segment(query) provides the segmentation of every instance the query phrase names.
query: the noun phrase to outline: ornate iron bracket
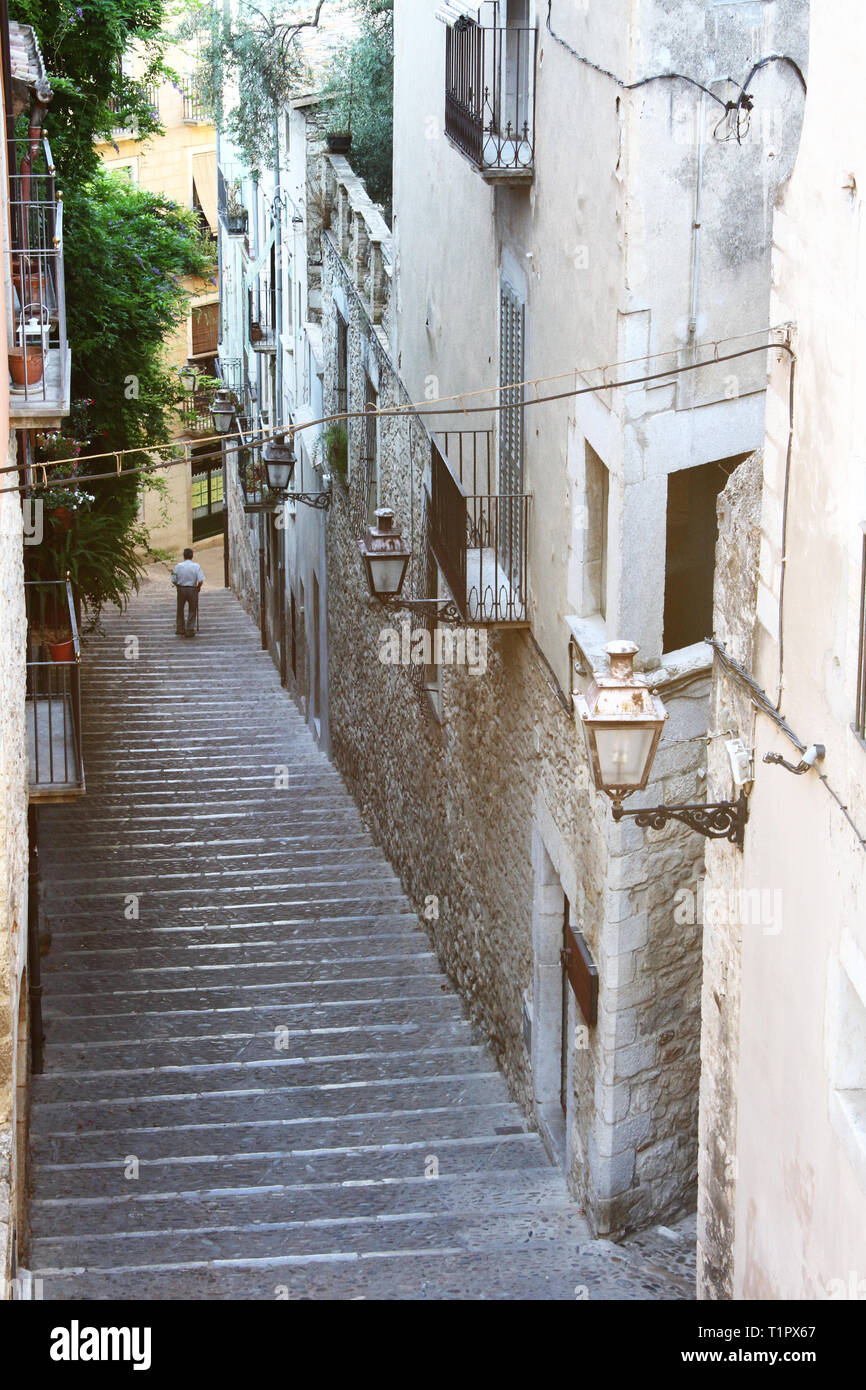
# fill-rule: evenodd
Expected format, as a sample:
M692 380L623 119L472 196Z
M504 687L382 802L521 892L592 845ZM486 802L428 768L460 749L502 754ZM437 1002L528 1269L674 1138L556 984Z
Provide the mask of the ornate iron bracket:
M404 610L419 616L428 616L432 607L436 610L435 614L437 621L459 625L464 625L465 621L453 599L442 600L438 599L418 599L404 598L400 595L392 597L386 596L381 598L382 605L391 608Z
M625 816L634 817L636 825L642 828L662 829L670 820L679 821L691 829L711 839L725 839L743 848L745 827L748 817L748 802L745 792L741 792L737 802L706 803L690 805L664 806L627 810L619 803L615 802L612 809L613 819L618 822Z
M317 493L288 492L286 500L290 502L303 504L320 511L327 511L331 508L332 496L331 491L327 490Z

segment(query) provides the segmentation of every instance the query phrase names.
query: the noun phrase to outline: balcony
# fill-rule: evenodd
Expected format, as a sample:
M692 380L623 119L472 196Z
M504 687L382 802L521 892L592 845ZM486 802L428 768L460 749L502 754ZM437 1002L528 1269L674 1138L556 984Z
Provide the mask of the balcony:
M446 6L446 61L445 134L489 182L522 183L533 179L535 130L534 121L536 31L528 27L479 24L464 14L452 20ZM490 5L495 20L499 15L499 5Z
M197 87L194 82L187 80L180 83L180 89L183 101L183 120L185 124L206 124L210 122Z
M31 802L65 802L78 799L85 791L82 749L80 676L80 640L71 585L68 578L64 581L25 581L25 590L28 626L26 673L26 724L29 794Z
M16 429L57 429L70 409L70 351L67 341L63 249L62 199L55 187L54 167L47 140L40 146L20 150L16 173L10 174L9 231L10 248L7 252L7 335L10 378L10 425Z
M527 593L528 495L500 494L495 491L492 439L491 431L460 431L442 435L432 445L428 515L430 546L463 620L478 626L528 626Z

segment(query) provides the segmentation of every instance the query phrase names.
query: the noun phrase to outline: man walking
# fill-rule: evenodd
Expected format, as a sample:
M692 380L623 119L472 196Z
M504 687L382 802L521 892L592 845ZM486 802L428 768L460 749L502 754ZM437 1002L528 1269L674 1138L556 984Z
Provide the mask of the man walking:
M196 632L199 593L205 578L204 573L200 566L193 561L193 550L187 546L183 553L183 560L176 565L171 577L177 591L177 606L176 633L181 636L194 637ZM185 623L184 618L185 608L188 609Z

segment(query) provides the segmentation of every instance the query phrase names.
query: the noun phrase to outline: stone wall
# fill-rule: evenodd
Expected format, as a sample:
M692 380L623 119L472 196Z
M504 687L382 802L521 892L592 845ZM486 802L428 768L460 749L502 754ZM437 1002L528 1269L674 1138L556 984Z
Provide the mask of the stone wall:
M739 1044L742 925L735 915L724 913L704 923L703 958L698 1221L698 1296L729 1300L733 1294ZM757 589L763 455L757 452L734 472L718 500L719 531L714 592L715 635L730 657L750 671L752 667ZM711 729L718 732L709 745L710 796L727 797L730 793L730 770L722 736L729 730L740 730L751 748L746 732L753 727L752 705L742 686L729 679L718 666L711 699ZM743 855L736 847L719 842L707 853L704 902L721 892L739 894L742 887Z
M17 1129L25 1119L18 1108L26 1102L26 1085L16 1097L19 1078L19 1002L26 987L25 972L27 921L27 869L28 865L26 740L25 731L25 668L26 630L22 554L22 515L18 496L14 493L0 498L0 746L0 1282L8 1277L13 1256L12 1231L19 1225L23 1183ZM10 436L8 462L15 463L15 435Z
M259 515L245 513L243 509L243 497L238 480L238 454L232 449L227 454L227 483L228 535L231 585L251 619L258 625L260 621L259 576Z
M679 828L655 835L611 822L608 805L591 790L582 742L549 669L525 630L489 631L486 673L443 667L441 720L410 665L386 665L379 660L382 629L409 622L407 614L384 611L367 593L358 552L360 424L351 422L352 474L347 488L337 482L327 530L328 620L331 742L333 757L426 924L439 954L527 1113L539 1119L539 1084L527 1045L525 1006L537 1038L542 1027L540 991L545 973L560 967L548 930L562 924L562 892L600 970L599 1024L586 1033L570 1000L566 1166L572 1188L599 1232L616 1234L656 1219L670 1219L693 1206L696 1168L700 967L700 928L675 921L676 890L696 877L704 842ZM349 309L351 404L364 399L365 375L375 375L382 410L408 402L392 362L381 314L374 324L365 287L355 291L353 256L342 252L332 224L322 234L322 319L326 411L335 409L336 298ZM415 557L405 592L425 596L423 478L430 458L425 422L411 414L380 421L380 496L393 510ZM705 669L656 672L672 713L650 796L694 800L701 796L708 686ZM548 931L548 955L540 961L537 939ZM353 187L353 223L364 213Z

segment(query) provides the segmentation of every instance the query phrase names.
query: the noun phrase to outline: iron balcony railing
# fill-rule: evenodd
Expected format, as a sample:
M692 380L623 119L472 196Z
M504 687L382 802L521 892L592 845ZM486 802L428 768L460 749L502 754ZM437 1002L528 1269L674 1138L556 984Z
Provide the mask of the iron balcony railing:
M48 141L17 147L17 167L10 177L8 267L12 293L7 309L7 331L10 380L10 421L15 428L44 428L59 424L70 408L70 354L67 339L63 243L63 201L55 186L55 171Z
M179 85L183 100L183 119L185 123L192 124L207 123L209 119L196 84L192 81L186 80Z
M488 431L451 432L432 444L428 514L430 546L463 619L477 625L527 624L527 581L528 495L498 494L492 486L492 441Z
M81 647L72 588L68 577L60 581L25 581L25 590L28 626L26 673L26 717L29 793L32 801L58 801L75 799L85 791L82 743L80 672Z
M535 155L535 84L536 30L495 24L483 27L464 15L446 29L445 133L449 138L485 175L528 179L532 175ZM498 5L493 6L494 19L498 18Z

